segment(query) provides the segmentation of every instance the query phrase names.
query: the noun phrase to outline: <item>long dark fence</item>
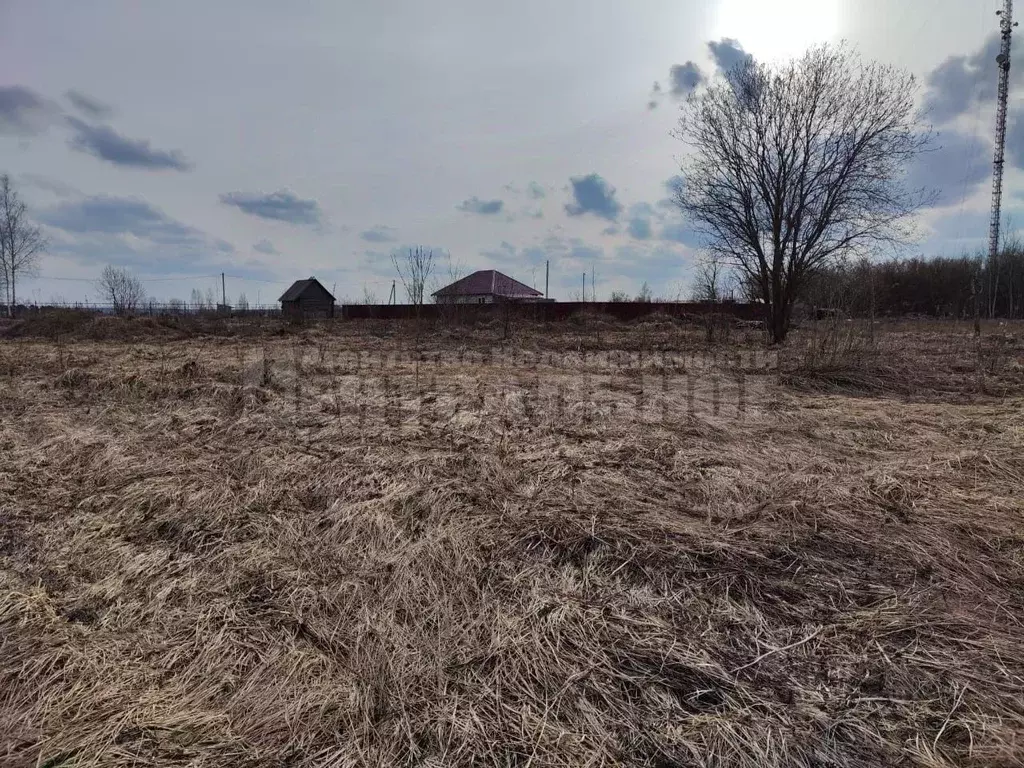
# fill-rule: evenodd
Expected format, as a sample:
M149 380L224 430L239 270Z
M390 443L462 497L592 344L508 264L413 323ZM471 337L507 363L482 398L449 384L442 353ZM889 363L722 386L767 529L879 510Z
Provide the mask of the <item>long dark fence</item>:
M396 305L338 305L337 316L347 319L371 319L402 320L409 319L471 321L505 317L507 313L517 318L541 321L562 321L578 315L603 315L622 321L629 321L653 314L666 315L675 318L697 317L712 314L723 314L742 320L761 320L764 313L763 304L728 302L718 303L672 302L539 302L529 303Z
M679 319L704 317L710 314L726 315L741 320L762 320L764 305L735 302L709 303L687 302L540 302L531 303L388 305L335 305L335 317L350 320L370 319L391 320L421 319L426 321L461 322L478 322L493 319L503 320L510 316L516 319L543 322L565 321L575 316L601 316L629 322L655 313ZM130 314L140 316L276 317L282 315L279 306L273 305L245 308L147 302L136 307ZM15 308L15 316L27 317L57 310L72 310L94 314L114 314L114 309L108 305L88 303L63 304L20 305Z
M276 316L281 314L280 304L238 307L177 302L145 302L137 305L128 314L135 316L231 316L235 317L256 316ZM109 304L90 302L70 302L54 303L40 304L19 304L13 309L16 317L28 317L57 310L67 310L98 315L116 315L116 309ZM7 312L7 306L0 306L0 317Z

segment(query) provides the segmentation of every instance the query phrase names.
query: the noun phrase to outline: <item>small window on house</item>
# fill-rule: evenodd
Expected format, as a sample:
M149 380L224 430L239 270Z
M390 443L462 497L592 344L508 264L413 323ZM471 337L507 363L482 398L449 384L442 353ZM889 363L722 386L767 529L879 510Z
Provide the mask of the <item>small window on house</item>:
M487 302L485 297L481 297L478 302L482 304Z

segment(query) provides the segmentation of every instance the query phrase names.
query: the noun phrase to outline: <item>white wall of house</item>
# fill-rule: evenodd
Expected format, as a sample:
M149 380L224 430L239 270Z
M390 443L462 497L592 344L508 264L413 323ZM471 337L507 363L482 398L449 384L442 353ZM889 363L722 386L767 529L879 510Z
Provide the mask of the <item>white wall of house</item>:
M438 303L459 304L486 304L493 303L494 299L493 294L478 294L474 295L462 295L443 297L438 297Z
M475 294L471 295L462 295L443 297L438 297L435 303L458 304L487 304L494 303L495 299L494 294ZM518 303L536 302L543 301L543 296L517 296L514 300Z

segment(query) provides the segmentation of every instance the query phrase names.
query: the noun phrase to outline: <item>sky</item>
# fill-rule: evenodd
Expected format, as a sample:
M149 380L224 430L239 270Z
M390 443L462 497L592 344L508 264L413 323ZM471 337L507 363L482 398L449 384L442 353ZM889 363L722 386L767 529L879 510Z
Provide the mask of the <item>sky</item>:
M554 0L340 3L329 0L178 0L162 4L132 1L0 0L0 172L10 173L50 243L37 277L24 280L18 295L31 302L96 300L95 280L106 263L126 267L140 277L154 300L188 299L192 289L219 291L224 272L228 302L273 303L292 281L314 275L342 301L387 300L395 274L391 255L420 244L438 252L434 288L472 270L496 268L543 291L545 262L550 262L550 296L578 300L586 273L587 297L606 299L612 290L635 294L646 281L657 298L686 298L699 244L667 197L686 147L672 135L684 96L745 55L776 62L798 55L810 45L847 39L863 57L909 70L919 78L921 105L936 133L934 149L909 171L914 181L937 191L935 204L920 214L920 241L904 254L955 255L980 249L987 242L999 0L632 0ZM1024 113L1024 62L1013 69L1004 204L1009 225L1024 218Z

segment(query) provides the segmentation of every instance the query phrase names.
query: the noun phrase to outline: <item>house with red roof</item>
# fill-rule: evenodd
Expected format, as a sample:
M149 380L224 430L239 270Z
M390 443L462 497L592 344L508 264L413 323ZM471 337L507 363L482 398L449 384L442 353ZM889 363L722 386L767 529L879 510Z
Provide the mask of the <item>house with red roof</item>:
M483 304L506 302L534 302L544 300L542 293L496 270L480 270L436 291L432 295L436 303Z

